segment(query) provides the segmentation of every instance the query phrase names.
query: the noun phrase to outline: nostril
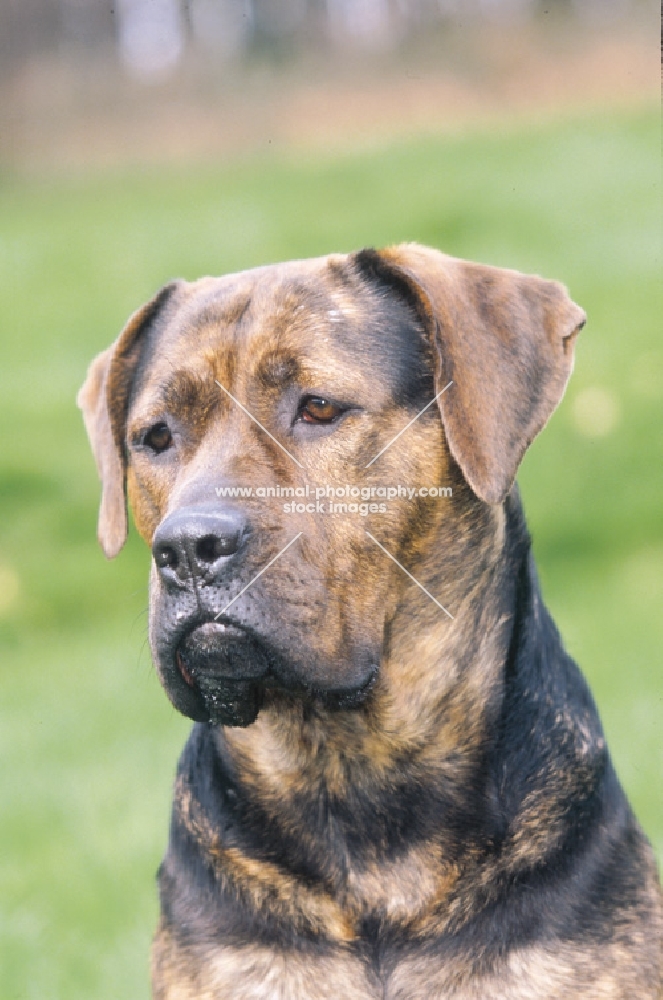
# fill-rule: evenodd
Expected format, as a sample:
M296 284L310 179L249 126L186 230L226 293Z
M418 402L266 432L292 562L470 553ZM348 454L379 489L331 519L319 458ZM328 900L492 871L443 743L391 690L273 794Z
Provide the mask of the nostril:
M155 564L159 568L170 568L175 569L178 564L178 556L174 546L163 544L156 547L154 553Z
M244 516L233 509L218 509L216 505L185 506L167 515L155 531L152 548L155 567L165 585L180 589L190 587L196 578L204 585L211 585L222 570L229 557L234 556L241 548L249 528Z
M220 535L208 535L200 538L196 544L196 555L199 560L203 562L212 563L223 556L230 555L237 551L239 538L239 532Z

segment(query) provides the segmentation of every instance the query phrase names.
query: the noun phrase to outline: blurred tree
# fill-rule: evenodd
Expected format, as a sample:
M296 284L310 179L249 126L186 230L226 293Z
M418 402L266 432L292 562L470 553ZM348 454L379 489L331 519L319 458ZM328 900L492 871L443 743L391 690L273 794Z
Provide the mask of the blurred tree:
M144 79L162 78L175 69L183 53L185 44L183 11L179 0L117 0L118 28L118 41L122 62L131 74Z
M239 57L252 50L271 51L287 39L289 48L323 44L372 50L393 49L412 36L425 35L437 22L441 27L456 20L466 24L474 18L512 21L555 12L571 18L610 22L631 17L639 10L652 11L655 0L0 0L0 74L6 75L36 56L55 53L75 59L81 52L117 48L123 65L131 74L146 78L162 77L175 70L187 47L210 50L222 58Z
M51 47L57 40L61 25L61 14L59 0L5 0L0 6L0 72L12 69L14 65Z
M108 0L59 0L59 24L61 28L62 41L66 46L78 50L90 50L101 47L109 47L115 40L115 12L113 3Z
M208 49L221 58L230 58L239 56L246 50L250 42L255 27L254 6L251 0L189 0L187 7L194 42Z

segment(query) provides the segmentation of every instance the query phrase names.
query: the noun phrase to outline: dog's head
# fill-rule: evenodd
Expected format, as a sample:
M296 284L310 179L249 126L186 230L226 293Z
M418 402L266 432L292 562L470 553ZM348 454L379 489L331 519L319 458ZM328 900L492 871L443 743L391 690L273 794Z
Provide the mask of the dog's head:
M109 558L118 554L127 532L126 492L140 533L152 548L150 640L157 671L174 705L188 717L234 725L251 724L265 699L281 689L337 707L355 707L366 698L378 671L390 621L420 556L438 540L440 525L454 520L454 507L430 496L390 497L392 489L449 486L477 509L501 503L510 489L524 451L558 404L571 370L574 338L586 319L560 284L458 260L414 244L379 252L369 251L261 268L235 275L169 284L133 316L114 344L94 360L79 397L103 486L98 539Z

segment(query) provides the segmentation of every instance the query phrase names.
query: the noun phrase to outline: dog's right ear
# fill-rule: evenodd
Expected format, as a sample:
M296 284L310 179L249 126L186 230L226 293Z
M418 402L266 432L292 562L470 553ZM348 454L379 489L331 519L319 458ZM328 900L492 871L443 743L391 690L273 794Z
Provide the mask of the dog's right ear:
M140 354L140 339L162 311L180 282L171 282L162 288L155 297L133 314L115 342L92 361L86 379L77 396L77 404L81 409L102 486L102 494L98 524L98 538L106 557L111 558L117 555L126 540L127 532L125 427L132 382Z

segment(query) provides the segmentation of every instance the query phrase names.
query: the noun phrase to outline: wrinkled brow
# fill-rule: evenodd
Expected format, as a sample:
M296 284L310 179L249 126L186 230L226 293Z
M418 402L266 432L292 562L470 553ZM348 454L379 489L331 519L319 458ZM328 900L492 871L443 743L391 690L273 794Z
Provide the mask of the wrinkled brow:
M276 389L283 388L295 381L302 375L302 369L300 363L292 353L272 350L263 357L257 367L256 376L259 383L267 389Z
M198 374L183 369L174 371L160 387L159 394L167 410L185 422L200 422L207 421L221 404L223 395L211 376L203 377Z
M206 331L211 328L231 328L242 323L249 313L252 305L252 299L250 294L238 294L229 300L219 301L213 298L201 304L197 303L194 312L186 315L187 327L193 334Z

